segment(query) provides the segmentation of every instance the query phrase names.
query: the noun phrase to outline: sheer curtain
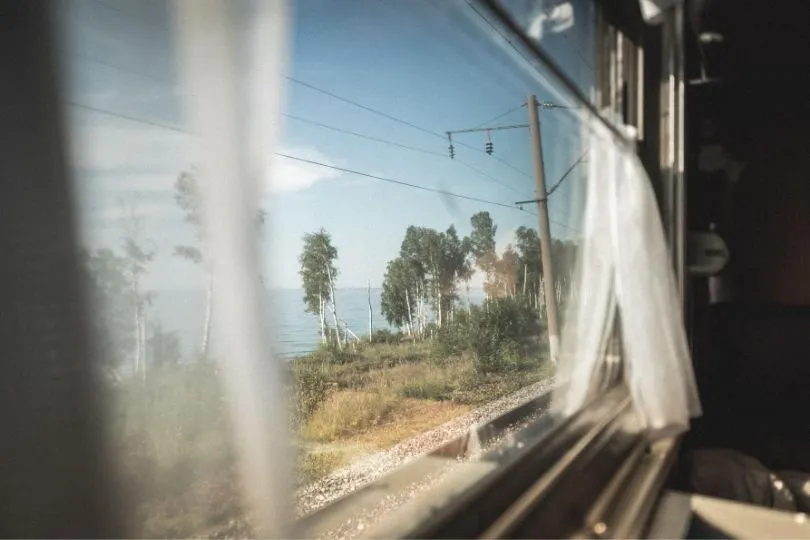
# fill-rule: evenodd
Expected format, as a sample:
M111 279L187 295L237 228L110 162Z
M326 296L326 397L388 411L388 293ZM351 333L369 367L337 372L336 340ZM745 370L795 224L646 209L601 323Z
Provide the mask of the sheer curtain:
M630 147L619 143L600 123L594 122L589 127L589 168L586 206L583 221L583 233L575 276L577 287L588 294L580 294L569 308L562 334L562 347L558 373L561 381L568 382L555 392L553 408L556 412L566 416L575 413L587 403L595 376L605 355L606 345L618 313L620 320L625 380L640 418L652 436L665 436L688 430L691 417L700 416L701 409L681 315L681 309L659 212L650 181L637 156Z

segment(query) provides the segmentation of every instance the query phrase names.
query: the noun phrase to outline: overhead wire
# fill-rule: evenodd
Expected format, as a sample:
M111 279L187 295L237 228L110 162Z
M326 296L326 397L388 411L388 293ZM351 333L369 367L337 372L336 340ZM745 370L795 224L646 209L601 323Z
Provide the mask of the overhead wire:
M492 118L473 127L473 129L477 129L488 125L493 123L498 120L526 106L525 102L517 106L513 107L506 111Z
M407 145L384 139L367 135L350 130L322 123L287 113L281 113L286 117L296 121L309 124L326 129L347 134L368 140L374 141L412 151L443 158L447 158L446 154L430 150ZM110 63L80 54L74 55L81 60L88 61L163 84L167 83L151 76ZM490 174L456 157L455 161L479 175L501 186L519 194L526 194L521 191ZM150 122L153 126L182 131L167 125ZM95 110L90 106L71 102L72 105L90 110ZM96 112L106 112L100 110Z
M392 146L429 155L437 156L443 159L449 159L447 155L443 153L402 144L397 142L377 137L370 136L353 131L311 120L287 113L283 113L284 116L293 120L312 125L337 132L346 134ZM523 194L525 193L470 164L460 159L456 158L452 160L457 162L485 178L518 194Z
M364 172L332 165L287 154L276 152L275 155L286 158L365 177L385 182L409 187L420 190L442 194L448 196L501 207L524 212L526 211L509 204L461 194L440 189L411 183L406 181L383 177ZM129 121L189 135L191 134L177 127L166 124L91 106L73 101L66 101L69 106L119 118Z
M287 75L283 75L289 81L338 100L398 123L412 128L429 135L445 140L447 136L436 131L431 130L357 102L311 84ZM521 170L510 163L497 156L490 156L494 159L518 173L528 178L532 178L529 174ZM456 144L481 153L487 154L484 150L465 143L459 140Z
M564 173L556 183L548 190L546 194L546 198L550 197L562 184L569 176L572 171L580 164L587 155L589 150L586 150Z
M83 109L102 114L116 117L134 122L168 130L186 135L191 135L190 133L178 127L163 123L149 120L137 117L115 112L105 109L95 107L69 100L65 102L70 106L77 108Z
M525 211L507 203L503 203L457 193L412 183L401 180L379 176L364 172L328 164L321 162L278 152L273 153L281 157L301 162L323 167L380 181L444 195L457 198L501 207L519 211Z

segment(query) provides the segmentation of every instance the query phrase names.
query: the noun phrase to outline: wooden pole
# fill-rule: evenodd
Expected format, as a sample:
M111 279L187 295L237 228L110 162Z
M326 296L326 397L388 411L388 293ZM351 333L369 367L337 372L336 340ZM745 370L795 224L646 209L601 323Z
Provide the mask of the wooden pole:
M532 140L532 144L535 178L538 200L538 209L540 236L541 257L545 291L545 302L548 332L550 357L556 364L559 354L559 333L556 296L554 288L555 281L553 271L551 251L551 240L544 172L544 166L537 98L533 94L528 96L527 107L529 114L529 124Z

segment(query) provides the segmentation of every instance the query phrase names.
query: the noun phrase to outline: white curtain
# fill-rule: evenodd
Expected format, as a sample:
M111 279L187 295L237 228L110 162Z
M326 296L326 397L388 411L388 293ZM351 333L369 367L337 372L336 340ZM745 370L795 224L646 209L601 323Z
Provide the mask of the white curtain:
M565 383L554 395L553 410L564 415L573 414L586 404L606 350L606 344L618 312L620 320L624 374L635 407L643 423L653 436L664 436L688 430L690 418L700 415L701 410L681 316L681 308L657 205L649 178L632 149L617 142L604 126L594 124L591 128L586 205L574 286L589 292L578 296L569 308L562 334L562 345L558 376Z
M664 14L665 11L674 6L682 3L682 0L639 0L642 16L647 23L654 25L660 24L663 20Z

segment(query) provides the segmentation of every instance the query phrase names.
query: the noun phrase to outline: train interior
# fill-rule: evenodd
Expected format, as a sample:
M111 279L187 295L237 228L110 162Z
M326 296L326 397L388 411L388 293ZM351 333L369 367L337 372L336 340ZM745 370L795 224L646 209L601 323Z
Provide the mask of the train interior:
M675 486L688 491L790 511L808 512L810 499L810 363L806 362L810 345L810 175L810 102L807 98L810 70L808 66L810 3L797 1L740 3L722 0L694 0L686 5L685 122L688 230L692 233L713 231L725 241L730 256L723 270L712 276L695 276L688 280L687 318L703 411L683 441Z

